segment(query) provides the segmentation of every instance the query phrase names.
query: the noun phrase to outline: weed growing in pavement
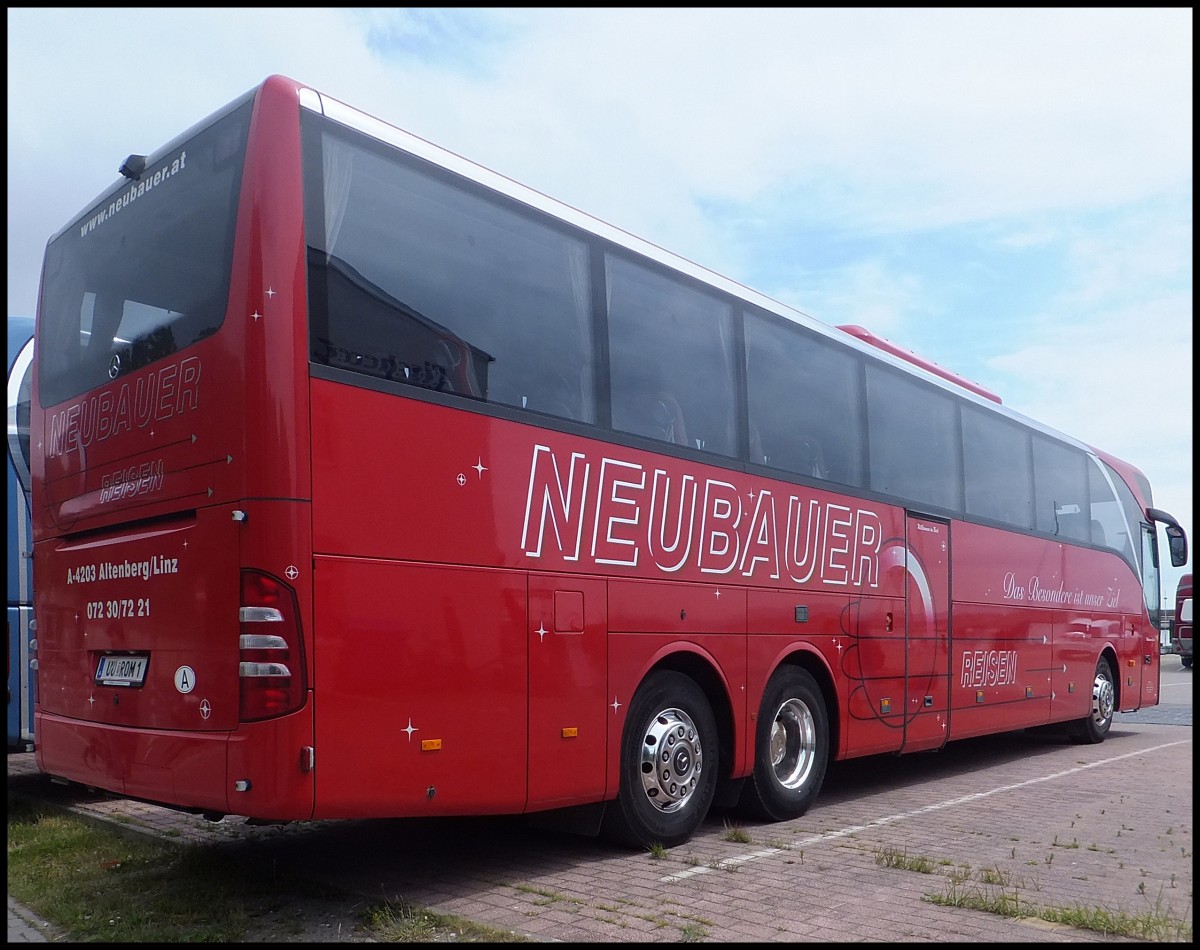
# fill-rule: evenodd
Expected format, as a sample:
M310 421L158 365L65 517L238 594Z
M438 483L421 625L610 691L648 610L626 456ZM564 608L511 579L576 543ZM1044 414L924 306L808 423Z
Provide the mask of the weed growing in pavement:
M968 886L950 882L944 895L925 895L924 899L938 905L972 909L993 913L1008 917L1029 917L1108 935L1160 942L1193 942L1193 927L1184 919L1173 915L1170 908L1163 905L1161 897L1146 912L1139 914L1099 907L1073 907L1041 906L1022 900L1018 891L993 890L986 887Z
M367 914L367 922L373 933L373 940L377 942L483 942L492 943L515 942L530 942L525 937L506 931L482 927L452 915L437 914L402 901L384 903Z
M738 825L727 821L725 823L724 840L737 843L750 843L752 839L748 832Z
M980 870L979 875L980 880L984 883L990 885L1003 887L1011 884L1012 878L1011 872L1006 871L998 867L993 868L984 868Z
M542 898L538 903L543 904L548 904L560 902L565 902L575 904L582 904L583 901L558 892L535 886L526 884L515 884L514 889L524 893L535 895Z
M962 866L947 873L945 889L942 894L926 894L923 899L937 905L978 910L1012 918L1029 917L1113 936L1153 941L1192 942L1193 930L1187 919L1187 911L1178 916L1169 903L1164 902L1161 887L1157 900L1144 912L1139 914L1099 907L1039 905L1022 896L1022 890L1029 888L1029 882L1022 880L1014 882L1011 873L998 868L981 868L975 881L969 867ZM876 853L876 864L926 872L921 859L912 859L889 848ZM1139 882L1137 893L1144 896L1146 892L1145 882ZM1033 890L1041 890L1035 880Z
M929 874L935 873L935 866L931 859L923 856L911 857L907 854L907 850L899 851L889 847L885 847L875 850L875 864L885 867L898 868Z

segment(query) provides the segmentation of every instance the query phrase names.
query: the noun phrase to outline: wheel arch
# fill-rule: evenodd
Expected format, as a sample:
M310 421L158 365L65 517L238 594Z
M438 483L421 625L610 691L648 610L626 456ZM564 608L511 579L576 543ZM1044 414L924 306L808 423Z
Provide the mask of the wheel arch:
M1123 683L1121 669L1116 649L1111 643L1106 643L1100 652L1098 658L1107 658L1113 679L1112 683L1114 691L1114 711L1120 711L1122 707Z
M811 675L819 687L826 707L826 717L830 734L829 738L830 759L839 758L842 719L840 715L839 697L832 672L821 655L806 645L797 645L780 657L763 681L764 687L781 667L791 666L803 669Z
M711 708L718 730L718 777L720 781L728 780L732 773L739 746L735 714L727 680L712 657L704 653L691 650L677 650L658 659L644 674L643 681L654 672L662 670L671 670L687 676L699 685Z

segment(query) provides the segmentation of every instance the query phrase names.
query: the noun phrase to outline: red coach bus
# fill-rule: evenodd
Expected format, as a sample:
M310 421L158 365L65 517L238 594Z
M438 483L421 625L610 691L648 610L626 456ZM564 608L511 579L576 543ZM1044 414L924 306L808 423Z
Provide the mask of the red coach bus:
M1179 580L1176 591L1174 621L1172 625L1172 643L1173 651L1180 656L1183 668L1191 668L1193 660L1192 625L1192 574L1185 574Z
M685 842L714 804L775 821L800 816L816 799L830 759L934 749L959 738L1060 723L1082 742L1103 741L1116 713L1158 703L1159 530L1179 565L1187 540L1134 467L1006 409L992 394L861 332L832 328L288 79L273 77L150 156L129 156L118 181L47 244L37 320L32 421L40 769L61 779L198 812L272 820L532 813L634 847Z

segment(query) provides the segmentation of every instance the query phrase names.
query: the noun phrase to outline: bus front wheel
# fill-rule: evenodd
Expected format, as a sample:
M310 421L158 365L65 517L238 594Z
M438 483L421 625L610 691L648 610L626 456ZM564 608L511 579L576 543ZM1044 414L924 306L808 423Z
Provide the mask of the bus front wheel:
M1104 741L1112 725L1115 710L1116 694L1114 675L1111 665L1106 657L1102 656L1098 659L1093 683L1090 713L1077 722L1072 737L1077 742L1084 744L1096 744Z
M753 816L774 821L790 820L804 814L814 801L822 785L828 761L830 741L826 707L820 688L810 673L798 667L783 666L773 675L764 693L758 716L755 744L755 763L752 775L744 787L740 803L741 808Z
M676 671L653 672L636 692L628 709L621 745L619 795L606 809L602 831L613 841L632 848L672 847L688 840L704 820L714 797L717 779L718 745L716 722L706 695L692 679Z

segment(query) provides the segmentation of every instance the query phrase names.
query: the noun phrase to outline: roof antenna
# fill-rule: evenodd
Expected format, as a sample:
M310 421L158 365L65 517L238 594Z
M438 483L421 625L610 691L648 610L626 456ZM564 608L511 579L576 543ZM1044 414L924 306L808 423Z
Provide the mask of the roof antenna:
M134 181L138 181L145 170L146 164L146 156L135 154L128 156L119 168L119 173L123 176Z

